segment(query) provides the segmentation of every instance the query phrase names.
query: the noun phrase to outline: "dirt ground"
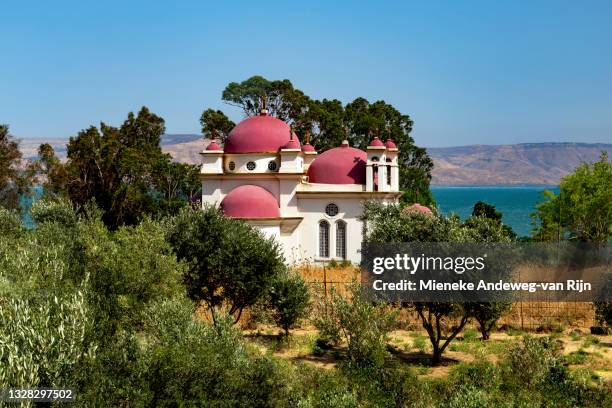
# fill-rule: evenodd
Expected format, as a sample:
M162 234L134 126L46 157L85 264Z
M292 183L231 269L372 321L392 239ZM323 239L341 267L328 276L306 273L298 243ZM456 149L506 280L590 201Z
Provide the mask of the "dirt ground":
M600 336L589 335L588 329L573 329L555 333L527 333L519 331L496 332L491 334L491 339L482 342L479 333L472 329L467 329L451 342L443 356L443 361L441 365L433 367L430 362L431 345L425 331L397 330L390 333L388 344L394 355L416 369L417 374L424 378L441 378L447 376L453 366L462 362L469 363L484 357L494 363L498 362L511 344L519 342L524 335L529 334L533 336L552 336L559 342L566 364L572 369L590 369L594 375L608 384L612 384L612 335ZM277 328L264 325L252 330L243 330L246 341L263 351L270 351L277 357L294 361L301 361L326 369L334 368L343 357L346 348L342 347L323 353L314 353L313 348L318 335L314 328L303 328L292 330L290 340L279 341L279 332Z

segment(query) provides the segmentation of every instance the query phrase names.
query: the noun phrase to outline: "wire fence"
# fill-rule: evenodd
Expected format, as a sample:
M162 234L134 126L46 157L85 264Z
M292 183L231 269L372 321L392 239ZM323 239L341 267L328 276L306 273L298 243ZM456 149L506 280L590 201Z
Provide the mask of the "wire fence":
M504 329L510 328L531 331L541 331L545 332L558 331L573 328L587 328L595 324L595 314L593 304L589 302L566 301L564 302L548 300L530 301L527 296L518 301L513 303L509 311L498 320L497 327ZM300 267L298 271L308 285L314 295L328 297L333 290L341 295L348 294L348 285L360 281L360 270L354 267L336 268L319 267L307 265ZM420 321L417 313L408 308L403 308L400 314L401 325L407 328L420 328ZM450 318L448 324L451 325L459 323L459 319Z

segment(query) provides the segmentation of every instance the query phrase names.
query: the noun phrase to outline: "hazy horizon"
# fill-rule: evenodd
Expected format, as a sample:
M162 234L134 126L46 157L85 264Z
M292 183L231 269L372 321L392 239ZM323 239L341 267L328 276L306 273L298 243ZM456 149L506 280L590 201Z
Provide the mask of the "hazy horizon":
M205 108L223 109L235 122L242 119L239 110L221 102L221 91L230 81L241 81L255 74L272 79L288 79L312 98L336 98L346 103L361 95L371 101L383 99L414 119L414 141L425 147L553 142L603 143L612 141L612 24L612 2L600 1L581 3L558 1L495 3L480 1L456 3L377 2L358 6L348 2L310 2L306 3L246 2L210 5L195 1L169 5L141 1L92 3L73 1L54 3L24 1L4 4L0 33L2 97L0 101L0 123L10 124L12 134L21 138L56 139L71 137L81 130L102 121L118 126L129 113L145 105L166 120L167 133L199 133L199 116Z

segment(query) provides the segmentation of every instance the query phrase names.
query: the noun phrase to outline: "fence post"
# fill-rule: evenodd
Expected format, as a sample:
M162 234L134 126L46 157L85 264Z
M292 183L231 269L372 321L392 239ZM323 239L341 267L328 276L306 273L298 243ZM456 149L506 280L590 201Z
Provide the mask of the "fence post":
M327 297L327 284L326 271L326 267L324 264L323 269L323 277L324 293L325 313L327 316L327 302L328 304Z

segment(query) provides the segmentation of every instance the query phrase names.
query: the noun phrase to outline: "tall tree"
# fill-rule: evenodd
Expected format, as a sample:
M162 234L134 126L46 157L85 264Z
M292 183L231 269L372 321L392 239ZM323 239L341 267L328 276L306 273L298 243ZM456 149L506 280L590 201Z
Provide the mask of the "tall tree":
M228 135L235 125L221 110L207 109L201 114L200 123L202 127L202 133L206 139L215 139L224 143Z
M252 116L258 114L264 106L268 109L269 114L287 122L299 122L303 117L308 108L310 98L304 94L301 90L294 88L292 83L288 79L270 81L260 76L254 76L240 83L232 82L226 86L222 94L222 99L229 104L241 108L246 116Z
M164 120L144 107L136 115L130 112L127 118L119 128L102 123L99 128L92 126L71 137L67 147L68 159L64 166L59 162L48 147L41 145L40 154L41 171L49 182L48 191L65 192L76 205L82 206L93 200L102 210L104 223L114 229L125 224L134 224L145 215L154 215L172 212L186 203L199 188L199 182L197 178L197 166L174 163L169 155L162 152L160 142L165 129Z
M57 157L53 148L50 144L44 143L39 146L38 153L38 160L34 164L36 171L41 177L39 177L38 182L42 185L44 195L49 196L57 196L62 195L66 191L68 180L68 175L65 167Z
M599 161L591 164L583 162L573 173L561 179L559 195L549 190L545 192L544 201L538 204L535 212L532 216L537 226L533 232L533 238L542 241L554 241L566 239L581 242L608 242L612 237L612 163L605 152L602 152Z
M8 125L0 125L0 205L10 209L19 209L20 197L30 192L32 177L31 170L21 162L22 155L19 149L19 142L10 134Z

